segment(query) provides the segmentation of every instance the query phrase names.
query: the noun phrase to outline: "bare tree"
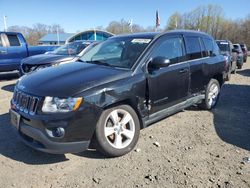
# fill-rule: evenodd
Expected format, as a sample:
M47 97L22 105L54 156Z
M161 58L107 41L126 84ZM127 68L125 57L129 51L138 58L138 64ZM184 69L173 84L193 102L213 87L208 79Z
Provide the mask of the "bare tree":
M59 25L58 24L48 25L43 24L39 23L36 23L38 24L34 24L32 27L20 26L12 26L7 29L10 31L19 32L23 34L26 39L28 43L28 44L33 45L37 45L37 42L40 38L49 33L57 33L57 29L60 33L64 33L64 29Z
M106 30L112 33L117 34L127 33L131 33L131 31L134 32L142 32L146 30L141 26L137 24L132 24L132 26L130 22L125 20L126 19L122 19L119 21L111 21L107 27L106 26Z
M250 13L245 19L231 20L225 18L223 10L220 6L214 5L209 5L205 6L200 6L193 10L192 11L181 14L177 12L171 15L168 20L165 30L173 29L177 28L180 29L184 29L199 30L211 34L214 38L219 39L228 39L235 43L245 43L250 47Z

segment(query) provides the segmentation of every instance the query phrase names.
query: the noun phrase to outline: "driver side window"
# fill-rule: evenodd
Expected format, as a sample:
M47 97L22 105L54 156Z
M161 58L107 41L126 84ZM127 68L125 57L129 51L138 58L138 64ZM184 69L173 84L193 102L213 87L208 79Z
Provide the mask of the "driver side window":
M171 64L177 63L183 61L184 56L183 47L183 41L181 37L162 37L164 38L159 41L157 45L152 54L152 58L159 57L164 57L167 59L169 59ZM165 38L165 40L163 39Z

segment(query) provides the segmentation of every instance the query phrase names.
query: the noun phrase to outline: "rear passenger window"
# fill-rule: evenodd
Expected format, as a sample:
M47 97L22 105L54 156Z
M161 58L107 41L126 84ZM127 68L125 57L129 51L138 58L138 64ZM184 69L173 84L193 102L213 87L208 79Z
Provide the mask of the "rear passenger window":
M201 38L199 38L201 46L202 57L208 57L208 55L209 57L208 52L205 47L204 43Z
M17 35L7 35L9 42L10 46L20 46L20 43L18 38Z
M219 55L220 54L220 50L218 46L214 40L213 43L213 56Z
M168 38L164 40L160 41L162 42L157 45L158 46L153 52L153 58L156 57L160 57L158 56L164 57L170 60L171 64L172 62L173 64L184 60L183 46L183 42L182 38L178 37L174 37L172 38Z
M200 42L198 37L186 37L186 44L188 55L188 59L190 60L197 59L202 57L201 50Z

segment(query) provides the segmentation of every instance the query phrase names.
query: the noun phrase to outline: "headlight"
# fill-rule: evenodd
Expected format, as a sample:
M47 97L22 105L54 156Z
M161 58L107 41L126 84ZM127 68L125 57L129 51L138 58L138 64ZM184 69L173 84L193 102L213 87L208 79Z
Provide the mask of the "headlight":
M35 70L35 68L32 70L30 71L37 70L37 71L43 69L47 67L49 67L49 65L40 65L42 66L38 66Z
M56 97L45 97L45 98L42 109L43 112L51 113L56 112L69 112L77 110L82 102L83 99L81 97L77 98L71 98L71 97L64 99Z

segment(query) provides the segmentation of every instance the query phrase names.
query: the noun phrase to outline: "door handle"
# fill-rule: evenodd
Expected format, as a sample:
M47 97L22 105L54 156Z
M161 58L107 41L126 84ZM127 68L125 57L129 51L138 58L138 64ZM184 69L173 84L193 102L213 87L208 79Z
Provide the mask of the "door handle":
M178 72L182 74L183 73L189 72L188 71L188 69L182 69Z

